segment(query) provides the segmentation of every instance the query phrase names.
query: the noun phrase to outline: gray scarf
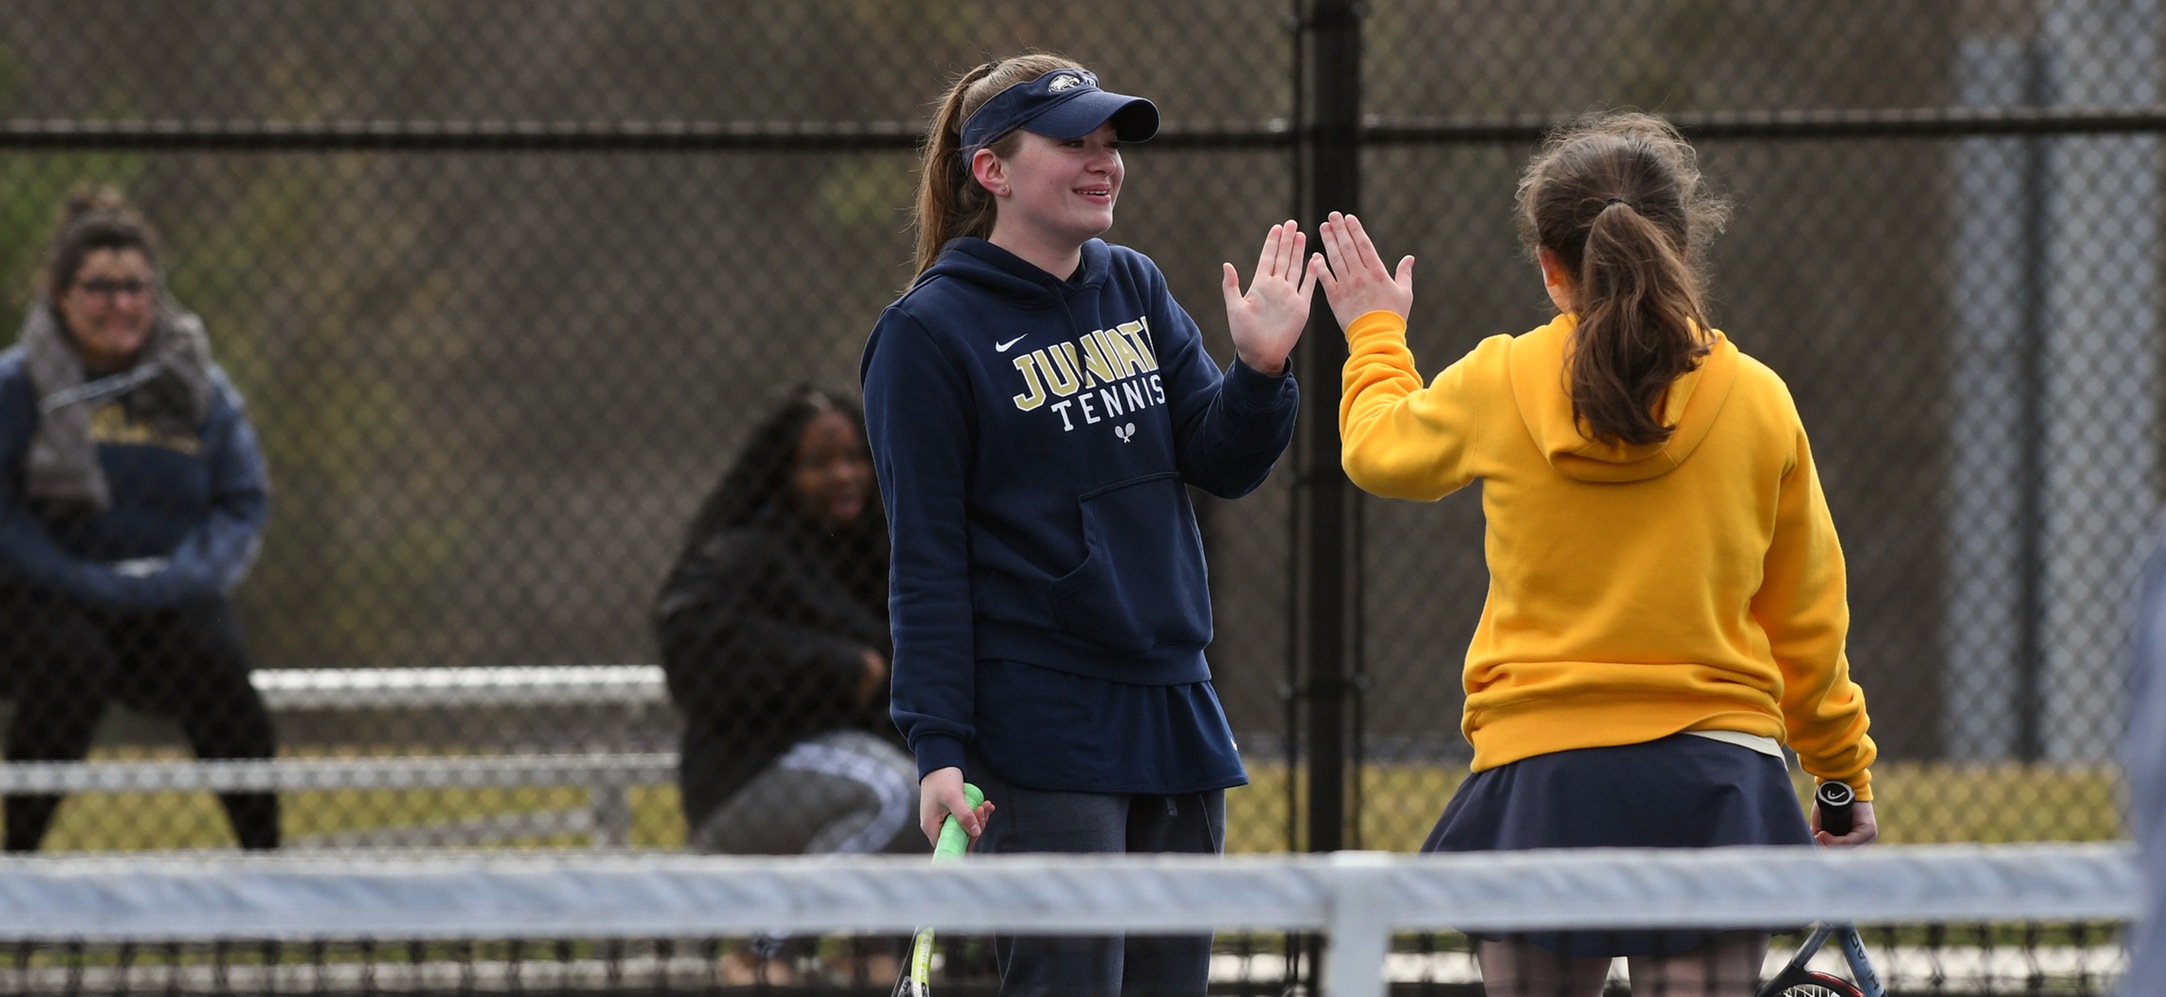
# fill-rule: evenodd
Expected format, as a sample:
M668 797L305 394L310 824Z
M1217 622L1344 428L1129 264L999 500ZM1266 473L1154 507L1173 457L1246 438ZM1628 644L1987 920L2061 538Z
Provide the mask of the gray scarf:
M86 383L82 360L48 303L33 301L21 332L27 374L38 403L38 420L26 453L26 496L65 514L97 515L111 507L111 496L92 437L91 410L100 404L130 394L132 414L165 435L196 434L208 415L212 398L207 337L199 317L164 302L159 305L151 332L134 367Z

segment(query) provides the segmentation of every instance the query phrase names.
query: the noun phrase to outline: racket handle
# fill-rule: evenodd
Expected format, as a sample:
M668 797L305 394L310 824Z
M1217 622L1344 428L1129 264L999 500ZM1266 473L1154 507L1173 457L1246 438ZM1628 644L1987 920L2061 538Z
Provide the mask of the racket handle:
M934 853L935 860L960 858L966 851L970 838L957 816L951 813L944 820ZM963 789L969 805L974 809L983 802L984 798L981 790L973 784L965 783Z
M1838 837L1848 834L1853 829L1852 806L1855 800L1854 790L1846 783L1832 780L1819 783L1815 791L1815 799L1819 814L1821 830Z

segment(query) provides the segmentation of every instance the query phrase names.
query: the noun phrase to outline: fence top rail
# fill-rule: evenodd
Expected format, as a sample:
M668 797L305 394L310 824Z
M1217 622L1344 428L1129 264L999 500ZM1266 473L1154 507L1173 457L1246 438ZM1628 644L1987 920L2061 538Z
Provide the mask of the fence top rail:
M49 762L0 763L0 793L47 793L197 791L272 791L510 787L541 785L594 786L667 783L675 778L678 760L674 753L627 753L623 754L359 758L293 758L264 760Z
M1762 110L1676 113L1669 119L1692 139L1769 140L2083 136L2166 132L2166 105L2139 107L1968 108L1956 107ZM1488 142L1530 143L1569 119L1535 114L1490 118L1369 118L1360 132L1364 143L1400 144Z
M911 121L715 121L351 120L347 121L17 119L0 121L0 151L101 149L260 152L380 151L417 153L508 152L909 152L919 148L925 124ZM1793 139L2069 136L2166 132L2166 104L2140 107L2083 107L1780 109L1676 113L1670 117L1694 139ZM1244 122L1168 122L1151 143L1156 148L1288 149L1301 141L1358 141L1365 144L1532 142L1570 116L1521 114L1489 117L1366 117L1351 135L1280 118Z
M927 922L946 930L1048 932L1195 930L1198 925L1318 931L1359 923L1398 929L1512 930L1548 927L1760 926L1839 918L1874 923L2129 919L2139 911L2141 885L2132 848L2125 844L1888 846L1845 850L1769 847L1656 850L1564 850L1471 855L1330 854L1226 856L1031 855L985 856L939 867L905 856L727 857L522 854L340 857L173 856L163 863L134 857L0 858L0 938L166 939L287 937L485 938L494 930L518 937L702 937L735 931L904 931Z
M17 119L0 122L0 149L66 149L89 148L299 152L344 151L484 152L489 151L858 151L914 149L922 136L923 125L897 121L855 122L805 121L759 122L684 121L382 120L307 121L184 119L129 120Z
M107 120L69 119L0 119L0 150L100 149L262 152L394 151L405 152L712 152L721 151L842 152L917 151L923 138L924 121L661 121L401 120L297 121L193 119ZM1288 147L1298 136L1295 124L1285 118L1256 121L1168 123L1154 138L1153 146L1261 148Z
M576 705L657 705L669 702L665 678L660 666L645 664L624 665L254 670L250 679L272 709L327 709Z

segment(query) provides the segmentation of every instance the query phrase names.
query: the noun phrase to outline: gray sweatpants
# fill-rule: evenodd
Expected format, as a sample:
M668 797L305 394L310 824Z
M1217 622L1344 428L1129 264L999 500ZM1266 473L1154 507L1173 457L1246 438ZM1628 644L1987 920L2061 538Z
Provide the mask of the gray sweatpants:
M688 832L688 848L704 854L773 854L929 852L930 848L916 826L918 781L913 757L869 732L841 729L796 744Z
M703 854L929 853L930 847L917 827L918 782L914 757L869 732L842 729L797 743L688 832L688 848ZM811 939L792 940L778 932L764 932L751 939L752 950L765 957L809 954Z

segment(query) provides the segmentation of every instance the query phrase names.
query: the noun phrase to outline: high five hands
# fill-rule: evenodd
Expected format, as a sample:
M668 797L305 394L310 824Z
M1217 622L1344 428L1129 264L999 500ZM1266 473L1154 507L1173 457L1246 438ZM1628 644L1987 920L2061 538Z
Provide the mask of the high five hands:
M1343 329L1363 315L1377 311L1391 311L1403 319L1408 318L1413 300L1412 277L1415 260L1411 255L1401 259L1395 274L1388 271L1357 217L1331 211L1319 234L1323 252L1311 258L1309 271L1321 285L1334 315Z
M1403 257L1395 274L1387 271L1357 217L1332 211L1321 227L1322 251L1301 265L1306 238L1293 220L1274 225L1268 233L1250 286L1245 295L1240 289L1238 272L1231 262L1223 264L1222 290L1235 349L1240 361L1255 371L1276 376L1285 370L1287 356L1298 341L1308 318L1313 293L1319 283L1341 328L1371 311L1391 311L1406 319L1411 310L1413 256Z
M1293 220L1274 225L1267 235L1248 293L1242 294L1235 266L1224 262L1222 287L1233 344L1241 363L1258 372L1275 377L1285 371L1287 357L1298 340L1308 320L1315 283L1313 268L1302 265L1306 238Z

